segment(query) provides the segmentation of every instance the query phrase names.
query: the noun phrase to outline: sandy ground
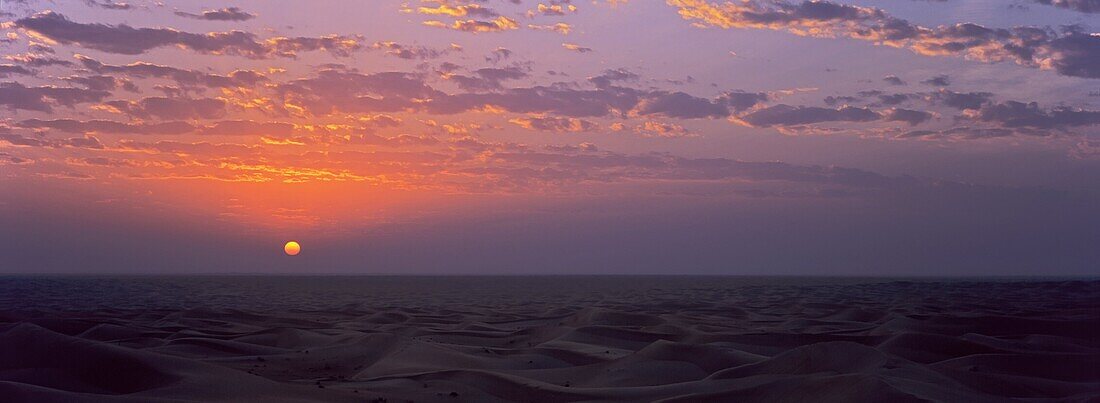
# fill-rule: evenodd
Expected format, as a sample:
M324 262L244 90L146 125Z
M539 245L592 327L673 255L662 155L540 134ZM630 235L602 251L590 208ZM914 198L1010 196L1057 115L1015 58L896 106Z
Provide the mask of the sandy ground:
M477 283L471 279L433 300L425 295L381 299L340 294L338 307L243 309L231 306L166 308L116 307L52 289L48 282L33 284L40 292L32 293L15 279L0 283L0 290L9 292L0 309L0 400L36 402L130 401L375 401L406 402L504 401L529 402L611 401L871 402L1100 401L1100 281L996 282L875 281L870 283L725 285L703 279L686 282L644 281L617 287L614 280L570 294L566 283L538 293L539 281L504 286L510 293L460 291Z

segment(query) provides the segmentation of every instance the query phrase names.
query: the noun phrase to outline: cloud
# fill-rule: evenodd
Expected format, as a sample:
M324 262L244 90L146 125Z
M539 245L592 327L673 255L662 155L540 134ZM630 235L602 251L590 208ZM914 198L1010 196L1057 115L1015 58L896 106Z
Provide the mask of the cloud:
M482 91L497 90L502 88L502 83L506 81L519 79L527 77L528 73L520 68L515 66L504 68L483 68L474 71L474 76L467 76L455 74L445 74L444 78L453 81L458 84L460 88L470 91Z
M418 76L400 72L383 72L367 74L330 69L322 69L315 77L299 79L277 85L275 89L283 104L291 104L308 114L328 115L335 111L352 112L394 112L420 106L424 103L415 100L422 99L435 99L447 95L430 87Z
M1100 13L1100 0L1031 0L1037 3L1069 9L1085 13Z
M720 96L715 102L721 104L723 104L736 111L740 112L749 109L769 100L771 97L766 93L760 92L754 93L739 91L727 92Z
M597 86L597 88L606 88L610 86L615 82L628 81L634 81L639 79L639 75L633 73L628 70L619 68L621 69L610 69L606 70L601 74L597 76L591 77L588 80Z
M537 86L526 88L511 88L495 93L467 93L441 96L424 105L428 112L443 114L457 113L482 108L487 105L495 106L514 113L553 114L574 117L589 117L606 116L615 111L623 113L634 108L640 100L639 91L617 87L608 89L582 90L549 86Z
M85 4L89 6L112 10L129 10L134 8L131 4L123 2L118 2L107 0L84 0Z
M485 60L490 62L497 63L510 58L514 52L506 48L499 47L490 52L490 55L485 58Z
M208 126L206 126L198 130L198 134L216 136L274 136L283 137L292 135L295 131L295 125L283 122L258 122L246 120L228 120L226 121L220 121Z
M884 105L897 105L905 102L914 96L910 94L896 93L898 94L879 94L878 97L880 103Z
M950 77L946 75L937 75L937 76L921 81L921 83L927 85L945 87L943 86L948 86L951 84Z
M55 140L40 138L29 138L15 134L5 133L0 133L0 140L16 146L25 147L34 147L57 148L68 147L90 149L104 149L103 144L95 137L91 135L86 135L82 137Z
M954 55L985 62L1013 61L1020 65L1038 68L1051 68L1063 75L1095 78L1100 76L1100 63L1096 63L1100 55L1100 37L1071 29L1061 34L1045 29L1030 27L1016 27L1009 29L988 28L977 24L966 23L930 28L917 25L890 15L881 9L834 3L827 1L806 1L799 3L747 1L717 4L704 0L667 0L670 5L677 7L681 16L703 26L780 30L803 36L831 38L844 37L910 50L921 55Z
M485 21L479 20L457 20L450 24L441 21L433 20L425 21L423 24L427 26L450 29L459 31L475 33L496 32L519 29L518 23L513 19L504 16L500 16L494 19Z
M597 126L596 124L586 120L573 118L563 118L555 117L537 116L535 117L526 117L512 118L509 122L529 130L535 130L557 132L584 132L594 130Z
M417 136L405 134L392 137L386 137L368 134L358 137L358 143L390 147L419 146L431 146L441 143L438 139L432 136Z
M201 34L185 32L167 28L135 28L125 24L113 25L94 23L85 24L71 21L62 15L52 11L47 11L14 21L14 26L30 31L61 44L74 44L104 52L131 55L141 54L156 48L174 46L185 48L199 53L236 55L254 59L277 57L295 57L298 52L324 50L336 56L346 56L362 47L361 38L336 35L320 37L276 37L260 41L254 34L240 31L216 32Z
M157 118L169 120L214 119L226 116L226 104L223 100L211 98L199 98L195 99L189 98L147 97L137 101L109 101L105 104L125 114L142 119Z
M806 106L792 106L784 104L777 105L757 110L740 117L740 120L754 127L786 126L830 122L865 122L878 120L883 117L870 109L846 106L838 109Z
M526 13L528 17L533 17L537 15L546 16L563 16L569 13L577 12L577 7L571 4L554 4L548 5L540 3L534 10L530 10Z
M625 70L609 70L588 80L597 87L591 90L563 84L544 86L505 88L503 82L528 77L524 69L513 66L504 68L481 68L468 75L441 71L440 76L468 92L449 94L438 90L429 85L423 76L396 72L365 74L334 69L320 70L316 77L295 80L275 86L281 105L289 105L305 114L326 115L336 112L376 112L419 111L436 114L455 114L489 107L519 114L547 114L578 118L633 114L642 116L653 115L685 119L729 117L730 110L743 111L769 99L765 93L729 92L712 99L699 98L686 93L655 90L642 90L614 85L619 82L636 80L637 76Z
M883 78L884 83L885 82L892 85L906 85L905 81L894 75L889 75Z
M567 35L571 32L573 28L570 24L564 23L557 23L550 25L545 25L529 24L528 27L529 29L546 31L551 31L556 32L563 35Z
M16 123L16 127L36 129L49 129L72 133L96 133L119 134L160 134L173 135L191 132L195 127L185 122L137 123L125 123L103 120L80 121L71 119L42 120L38 119L28 119Z
M377 42L372 45L372 48L385 50L386 54L394 56L403 59L409 60L418 59L422 60L438 58L446 54L446 50L431 49L423 46L413 46L405 45L390 41Z
M1049 65L1062 74L1079 77L1100 78L1100 35L1076 32L1067 36L1053 40L1049 46L1050 54Z
M698 135L690 132L682 126L672 123L652 121L646 121L641 124L634 127L634 132L643 137L677 138L690 137L697 137Z
M102 75L95 75L91 76L86 76L82 77L78 76L64 77L63 80L84 86L89 89L94 90L112 91L119 87L131 92L138 92L138 88L130 81L123 79L118 79L114 77Z
M28 87L16 82L0 83L0 104L14 110L26 110L46 112L53 111L52 106L61 106L72 107L78 104L101 101L110 94L106 91L89 89L56 87L52 86Z
M575 44L571 43L562 43L562 47L568 50L573 51L580 53L585 53L592 52L593 49Z
M205 10L201 13L197 14L179 11L174 12L176 15L188 18L212 21L245 21L255 18L255 15L246 12L237 7L228 7L226 8L211 10Z
M937 92L932 94L931 101L961 110L973 110L980 109L982 105L988 102L991 98L993 94L986 92L979 92L959 93L944 89L941 89Z
M27 165L35 163L35 161L30 159L14 155L8 153L0 152L0 165Z
M1026 103L1014 101L1007 101L1002 103L985 105L975 114L976 119L985 122L994 122L1008 128L1054 129L1063 130L1073 127L1100 125L1100 111L1085 110L1065 107L1058 107L1048 111L1039 108L1038 104L1034 102Z
M139 78L164 78L173 80L179 85L185 87L227 88L240 87L252 87L259 83L266 81L267 77L262 73L249 70L237 70L225 75L220 75L143 62L137 62L126 65L108 65L83 55L75 55L85 68L97 73L114 73Z
M259 146L255 146L227 143L194 142L172 141L163 140L150 143L126 139L118 140L118 147L124 150L128 150L167 154L201 156L212 158L237 158L256 155L263 149Z
M714 101L697 97L681 92L666 93L662 92L656 92L647 95L638 107L637 112L641 115L660 115L668 117L689 119L702 118L721 118L729 116L730 112L724 100L720 99Z
M482 6L478 4L464 4L460 5L440 4L435 7L418 7L417 11L419 14L432 15L440 15L454 17L464 17L469 16L483 18L493 18L500 15L491 9Z
M33 53L6 55L4 57L9 60L13 61L22 65L36 68L52 66L71 66L74 64L69 61Z
M887 111L884 115L883 119L887 121L897 121L904 122L912 126L920 124L930 120L933 116L933 114L929 112L897 108L894 108Z
M13 74L26 75L33 75L34 72L24 67L10 64L0 65L0 77L6 78Z
M1015 133L1013 130L1001 128L980 128L965 126L941 130L921 130L911 131L898 135L899 138L952 138L975 139L981 139L998 138L1011 136Z

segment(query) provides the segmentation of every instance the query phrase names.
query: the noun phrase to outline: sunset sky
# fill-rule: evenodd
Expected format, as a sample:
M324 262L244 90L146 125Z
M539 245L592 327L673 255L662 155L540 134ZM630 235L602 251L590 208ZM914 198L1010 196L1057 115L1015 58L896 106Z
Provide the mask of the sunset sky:
M1100 274L1100 3L1094 0L787 1L639 0L205 1L5 0L0 20L0 273L667 273L857 275L1019 275ZM299 240L301 255L285 256L283 243Z

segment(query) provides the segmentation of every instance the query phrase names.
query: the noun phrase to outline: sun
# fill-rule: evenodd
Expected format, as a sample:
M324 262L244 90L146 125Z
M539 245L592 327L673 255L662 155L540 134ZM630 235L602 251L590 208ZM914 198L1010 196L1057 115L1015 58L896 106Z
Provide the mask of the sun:
M284 251L287 255L294 256L299 254L301 250L301 247L299 243L295 241L288 241L284 247Z

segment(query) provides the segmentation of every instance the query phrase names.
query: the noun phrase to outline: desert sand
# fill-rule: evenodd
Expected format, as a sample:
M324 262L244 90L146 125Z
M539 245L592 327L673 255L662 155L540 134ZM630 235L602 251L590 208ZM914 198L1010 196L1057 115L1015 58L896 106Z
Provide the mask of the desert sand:
M306 401L456 402L460 401L563 402L607 401L874 402L1098 401L1100 390L1100 281L820 279L705 277L471 277L374 278L370 277L52 278L0 278L0 400L13 402Z

